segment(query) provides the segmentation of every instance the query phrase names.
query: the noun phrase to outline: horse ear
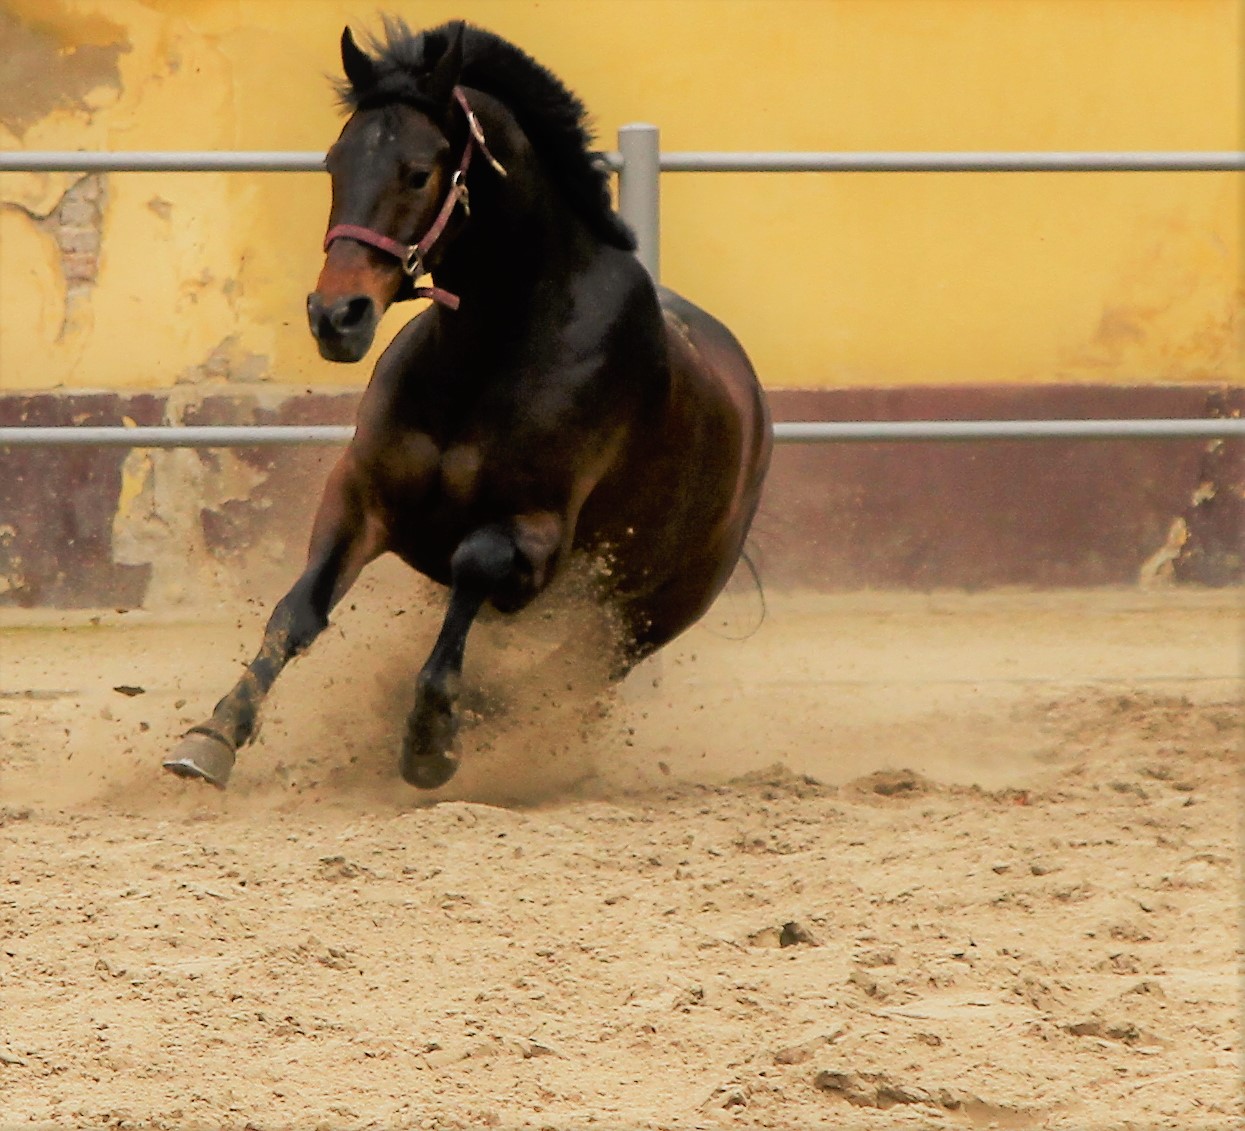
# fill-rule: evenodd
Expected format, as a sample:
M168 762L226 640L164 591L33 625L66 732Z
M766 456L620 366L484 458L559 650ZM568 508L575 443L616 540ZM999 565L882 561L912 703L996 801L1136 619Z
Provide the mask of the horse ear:
M463 42L465 27L464 21L455 21L447 27L448 42L438 61L427 75L421 85L424 94L437 104L448 105L452 95L454 87L458 84L462 69L463 57Z
M369 56L358 47L348 26L343 29L341 40L341 53L344 72L352 87L357 91L365 90L375 82L375 67Z

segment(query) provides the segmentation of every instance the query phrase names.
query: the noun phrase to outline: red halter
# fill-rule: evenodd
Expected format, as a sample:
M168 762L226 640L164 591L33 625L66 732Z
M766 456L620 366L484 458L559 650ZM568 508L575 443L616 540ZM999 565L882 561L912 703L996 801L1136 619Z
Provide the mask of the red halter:
M369 245L396 258L410 281L427 273L423 259L443 233L456 207L461 204L466 215L470 214L466 176L476 145L492 166L503 178L507 172L488 150L483 131L460 86L453 89L454 97L466 115L469 133L458 167L451 177L449 192L429 229L417 242L408 245L374 230L355 224L337 224L329 230L324 241L325 253L337 238L347 238ZM455 295L437 286L414 286L412 292L414 297L428 298L453 310L458 310L460 299Z

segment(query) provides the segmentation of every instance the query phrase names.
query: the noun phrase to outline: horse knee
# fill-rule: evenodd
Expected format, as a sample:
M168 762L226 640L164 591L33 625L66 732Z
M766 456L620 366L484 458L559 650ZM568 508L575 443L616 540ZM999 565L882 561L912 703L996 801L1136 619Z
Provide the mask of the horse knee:
M512 574L516 563L517 551L513 537L501 526L489 526L475 531L461 542L451 557L451 574L454 587L462 586L490 592Z

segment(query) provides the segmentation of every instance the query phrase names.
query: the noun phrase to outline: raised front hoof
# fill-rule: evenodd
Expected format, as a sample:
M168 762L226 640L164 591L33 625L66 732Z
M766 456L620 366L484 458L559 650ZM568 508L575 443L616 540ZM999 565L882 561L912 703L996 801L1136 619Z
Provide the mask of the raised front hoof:
M174 750L172 757L162 764L165 769L182 778L202 780L224 790L236 759L234 750L220 737L201 731L192 731L185 736Z
M455 775L460 763L459 757L449 754L420 756L404 753L400 763L400 771L404 780L413 786L426 790L436 789L445 784Z

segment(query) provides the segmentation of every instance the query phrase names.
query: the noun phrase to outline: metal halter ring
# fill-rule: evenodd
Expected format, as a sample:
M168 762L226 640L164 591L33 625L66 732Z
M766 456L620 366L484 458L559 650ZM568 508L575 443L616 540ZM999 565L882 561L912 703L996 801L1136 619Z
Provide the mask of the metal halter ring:
M417 245L410 245L401 260L401 265L405 274L413 279L423 275L427 273L424 266L422 253Z
M470 217L470 202L469 193L466 183L466 169L458 168L451 177L451 192L456 195L463 209L465 216Z

